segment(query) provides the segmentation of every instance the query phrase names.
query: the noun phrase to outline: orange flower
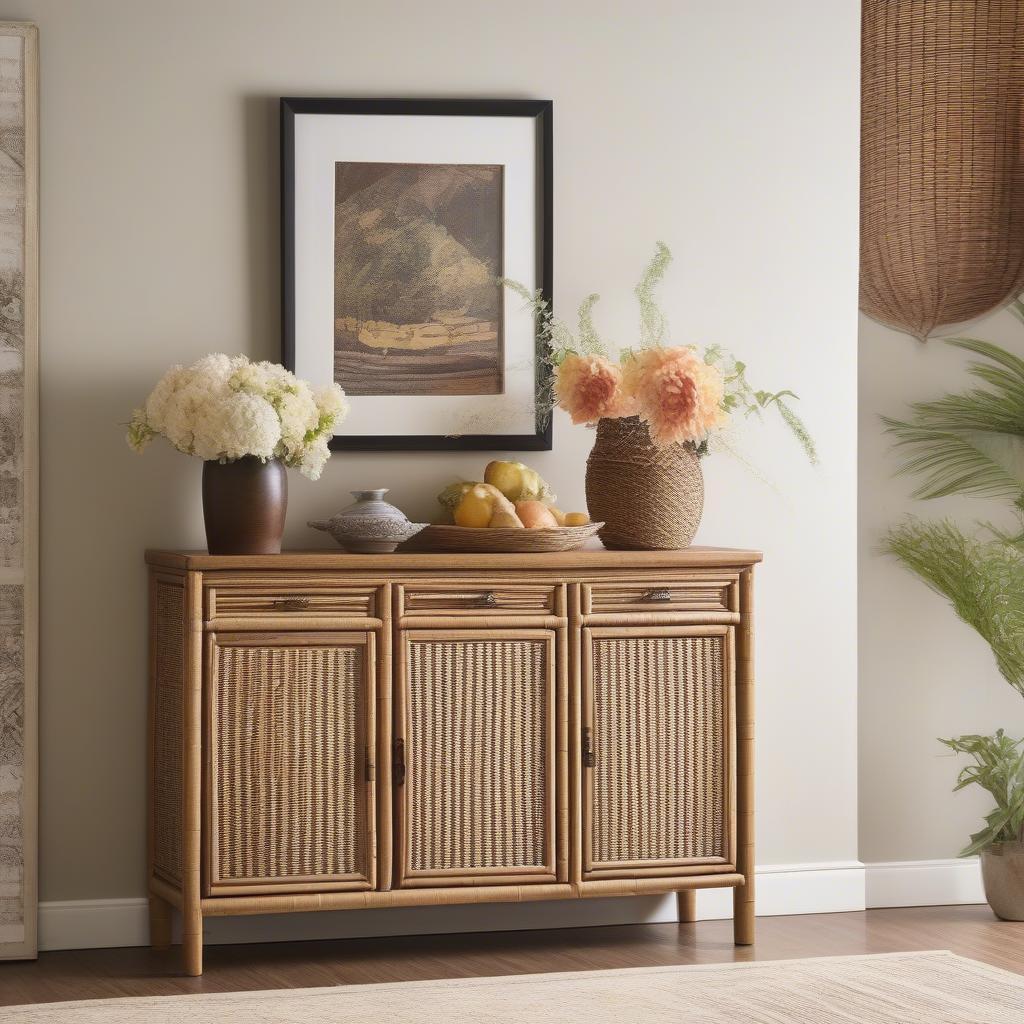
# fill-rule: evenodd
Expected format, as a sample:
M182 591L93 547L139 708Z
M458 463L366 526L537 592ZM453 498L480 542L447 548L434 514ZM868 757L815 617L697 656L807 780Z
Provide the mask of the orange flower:
M634 414L635 410L623 389L622 369L599 355L580 355L569 353L557 368L555 383L555 392L559 406L569 413L574 424L593 423L602 418L612 418Z
M701 443L711 430L723 424L727 416L721 405L723 394L723 378L717 368L704 362L692 347L640 349L626 362L624 373L624 388L636 401L640 417L647 423L652 441L658 445L680 442Z

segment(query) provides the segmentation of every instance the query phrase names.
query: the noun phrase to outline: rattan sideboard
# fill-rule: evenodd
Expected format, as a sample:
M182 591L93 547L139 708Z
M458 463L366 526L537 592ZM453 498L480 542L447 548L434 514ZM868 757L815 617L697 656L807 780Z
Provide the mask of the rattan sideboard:
M148 551L150 608L148 879L152 944L170 945L172 907L181 912L185 972L202 972L203 918L222 915L567 898L677 892L680 920L694 920L696 889L733 887L735 942L750 944L754 932L752 579L757 552L694 547L683 551L491 555L290 553L274 556L220 556L164 551Z

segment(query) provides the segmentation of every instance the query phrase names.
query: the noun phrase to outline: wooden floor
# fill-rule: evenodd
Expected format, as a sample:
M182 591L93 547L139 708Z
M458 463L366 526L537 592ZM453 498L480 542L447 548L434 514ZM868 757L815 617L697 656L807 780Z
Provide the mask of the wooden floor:
M37 962L0 964L0 1005L92 998L214 992L603 969L934 949L949 949L961 955L1024 974L1024 923L998 922L986 906L901 909L759 919L757 946L737 949L733 946L730 921L622 926L576 929L206 947L206 973L198 979L179 976L177 949L160 953L138 948L43 953Z

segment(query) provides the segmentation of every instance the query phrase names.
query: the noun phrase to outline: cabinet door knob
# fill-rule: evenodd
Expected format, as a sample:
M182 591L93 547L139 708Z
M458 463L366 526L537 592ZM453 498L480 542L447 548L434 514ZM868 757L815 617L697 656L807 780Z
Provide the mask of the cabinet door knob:
M595 764L595 756L592 739L592 729L589 725L582 728L581 757L583 766L589 768L593 768Z
M404 740L400 738L394 740L393 745L393 762L392 766L393 784L397 787L404 785L406 778L406 772Z
M274 607L283 610L302 610L308 608L311 600L307 597L294 597L288 598L278 599L274 601Z
M667 588L653 588L645 591L641 596L641 600L645 602L668 602L672 600L672 592Z
M498 603L497 597L493 591L487 591L479 597L479 605L486 607L495 607Z

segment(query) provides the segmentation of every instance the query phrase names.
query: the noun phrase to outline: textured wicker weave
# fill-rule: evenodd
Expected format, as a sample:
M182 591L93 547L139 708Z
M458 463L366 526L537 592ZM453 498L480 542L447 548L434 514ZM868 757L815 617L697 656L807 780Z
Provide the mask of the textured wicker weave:
M299 876L328 876L367 872L364 857L366 829L363 776L366 756L363 647L259 647L229 646L218 649L216 705L218 740L215 751L217 774L217 869L221 880L278 879Z
M169 881L180 882L182 875L183 744L184 628L184 592L181 586L158 581L156 586L155 665L155 703L154 794L155 816L154 843L154 868Z
M409 860L412 871L540 866L545 863L545 813L547 686L545 664L547 645L538 639L465 641L417 641L410 643L408 670L410 734L405 745L412 810L409 825Z
M1000 306L1024 287L1024 122L1020 103L1024 86L1024 3L1016 0L865 0L863 7L861 191L861 308L873 318L923 339L939 326L961 323Z
M578 550L597 532L602 524L591 523L580 527L536 528L529 529L503 528L483 529L444 525L430 525L401 546L403 551L418 552L549 552Z
M725 773L722 636L652 638L602 638L594 641L594 723L593 818L590 830L593 862L684 859L725 856Z
M599 420L595 445L587 461L586 492L589 513L593 519L603 521L600 536L606 547L621 549L682 549L691 544L701 521L704 498L703 478L699 460L692 446L674 444L659 448L652 444L646 426L636 417Z

